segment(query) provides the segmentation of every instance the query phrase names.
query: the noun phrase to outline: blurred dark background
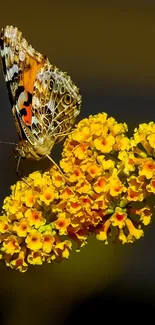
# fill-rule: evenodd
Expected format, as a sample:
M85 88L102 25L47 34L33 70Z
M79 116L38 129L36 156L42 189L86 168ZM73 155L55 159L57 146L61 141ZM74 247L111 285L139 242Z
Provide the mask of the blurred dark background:
M105 111L111 116L115 117L117 121L128 123L130 136L139 123L155 120L155 2L150 0L120 1L88 1L84 0L72 1L15 1L1 1L0 16L0 28L10 24L17 26L22 32L35 49L48 56L51 62L70 74L76 85L80 87L83 98L83 104L80 119L89 115ZM88 245L83 248L80 253L72 252L69 260L61 264L32 267L24 274L17 273L0 264L0 324L58 325L71 324L84 324L100 321L124 321L128 319L133 323L152 316L155 305L155 224L153 219L151 226L146 227L145 236L134 244L130 244L126 246L113 244L106 246L93 238L89 238ZM10 185L17 181L15 160L12 146L6 145L0 145L0 203L10 192ZM0 141L18 141L2 71L1 68L0 73ZM34 162L24 161L22 167L24 175L38 169L45 169L49 167L49 161ZM51 153L55 161L59 161L62 144L56 146Z

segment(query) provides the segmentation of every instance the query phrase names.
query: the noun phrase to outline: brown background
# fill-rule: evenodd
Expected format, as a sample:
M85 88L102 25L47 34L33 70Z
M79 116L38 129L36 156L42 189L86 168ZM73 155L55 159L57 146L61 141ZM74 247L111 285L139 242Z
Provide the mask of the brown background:
M0 28L10 24L17 26L34 48L48 56L51 62L70 74L75 83L80 87L83 98L83 103L80 118L86 117L90 114L105 111L119 121L128 123L130 135L135 127L142 122L148 122L155 119L155 6L154 1L106 1L49 1L19 1L1 1L0 12ZM88 245L79 253L72 252L70 259L62 264L37 267L31 267L26 274L20 274L0 265L0 295L1 301L0 310L1 324L17 325L22 324L38 325L43 324L87 324L94 316L94 322L99 322L99 316L102 322L109 321L124 320L128 317L133 324L134 320L133 309L141 319L146 316L148 321L152 309L155 305L155 240L154 235L155 227L154 222L147 227L145 237L134 244L126 246L104 245L93 238L89 239ZM2 71L1 68L0 73L0 141L18 141ZM5 196L9 194L9 187L18 180L15 171L16 165L11 145L0 145L0 197L1 203ZM34 170L48 168L49 161L35 162L22 162L22 168L25 175ZM52 157L58 162L62 145L53 148ZM122 317L122 310L126 312L126 316Z

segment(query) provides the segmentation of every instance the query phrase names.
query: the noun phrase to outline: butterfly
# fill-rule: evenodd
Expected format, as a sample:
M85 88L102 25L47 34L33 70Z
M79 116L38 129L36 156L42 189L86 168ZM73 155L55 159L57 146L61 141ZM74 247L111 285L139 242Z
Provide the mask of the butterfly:
M73 82L67 72L62 71L50 63L47 57L34 49L27 41L20 30L16 27L11 26L7 26L1 30L0 41L0 52L2 60L3 70L16 127L19 138L19 141L15 148L16 155L21 158L33 159L38 160L47 157L51 160L49 156L54 145L62 140L71 130L81 109L82 98L79 89Z

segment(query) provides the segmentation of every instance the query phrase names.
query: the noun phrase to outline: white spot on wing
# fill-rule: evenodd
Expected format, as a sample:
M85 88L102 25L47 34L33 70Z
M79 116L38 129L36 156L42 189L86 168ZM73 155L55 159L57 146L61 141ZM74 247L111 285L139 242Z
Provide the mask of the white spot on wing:
M1 50L1 56L4 57L5 55L5 50L3 50L5 49Z
M28 92L24 91L19 95L18 102L18 107L21 108L24 102L27 101L28 97L27 93Z
M8 74L10 78L10 81L12 79L15 73L18 73L18 65L14 64L8 71Z
M14 40L16 37L17 31L15 27L12 31L12 34L11 36Z
M24 48L27 48L28 46L28 44L25 38L23 38L21 44Z
M9 34L7 30L5 30L4 36L8 38L10 38L10 32Z
M32 125L33 123L36 124L38 123L38 119L34 116L32 116Z
M24 61L25 59L25 55L23 51L20 51L19 53L19 57L20 61Z
M9 54L11 53L9 52L12 52L10 48L10 47L5 46L4 50L3 48L4 55Z
M32 106L40 107L38 106L40 106L40 102L38 98L35 96L33 96L32 102Z
M53 99L50 99L48 103L48 106L52 114L52 116L55 112L56 108L55 107L55 103Z

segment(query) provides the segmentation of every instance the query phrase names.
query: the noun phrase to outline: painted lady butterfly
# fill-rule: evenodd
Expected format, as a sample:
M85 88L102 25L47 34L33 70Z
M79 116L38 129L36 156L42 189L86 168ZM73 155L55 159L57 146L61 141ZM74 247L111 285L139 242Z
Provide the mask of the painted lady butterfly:
M77 87L76 87L67 73L60 70L49 62L48 58L35 50L26 40L18 29L12 26L7 26L1 31L0 42L1 54L4 74L12 109L19 138L19 142L15 148L15 152L19 157L39 160L45 157L51 158L49 156L54 144L62 140L68 134L75 122L76 118L80 112L81 104L81 96Z

